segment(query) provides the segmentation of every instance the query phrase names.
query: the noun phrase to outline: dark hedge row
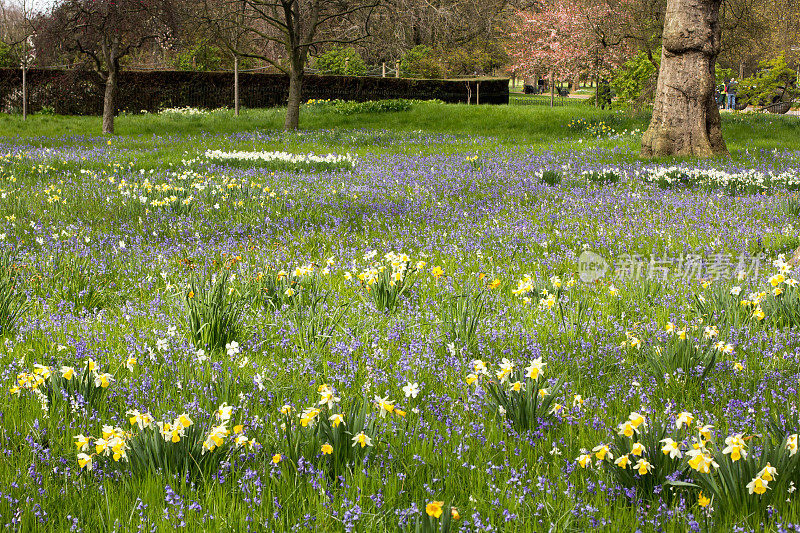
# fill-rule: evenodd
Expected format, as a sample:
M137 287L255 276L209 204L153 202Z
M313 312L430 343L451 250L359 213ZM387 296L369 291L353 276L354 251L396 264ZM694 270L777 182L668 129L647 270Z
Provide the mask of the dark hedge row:
M407 99L437 99L450 103L465 103L469 97L474 104L478 94L482 104L508 104L508 79L455 80L430 80L335 76L306 76L303 87L303 99L336 99L362 101L402 98ZM155 71L150 72L124 71L120 77L118 105L120 111L137 112L145 111L153 112L166 108L190 106L210 109L233 106L233 74L220 72ZM103 85L97 73L77 70L52 70L32 69L28 73L30 111L35 112L46 106L61 114L83 115L100 114L102 110ZM254 108L283 106L287 102L289 77L281 74L241 73L240 78L240 102L243 107ZM17 69L0 69L0 111L9 112L12 108L21 106L21 71Z

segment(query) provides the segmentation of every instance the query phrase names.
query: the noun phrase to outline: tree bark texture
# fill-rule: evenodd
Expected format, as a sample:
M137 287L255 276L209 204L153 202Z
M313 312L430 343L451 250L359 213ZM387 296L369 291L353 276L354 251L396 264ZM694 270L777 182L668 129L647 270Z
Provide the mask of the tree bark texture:
M290 79L288 99L284 127L285 131L297 130L299 127L299 119L302 94L302 88L303 74L302 65L299 70L293 66L290 70Z
M105 89L103 109L103 123L102 130L104 134L114 134L114 121L116 110L116 99L118 79L116 69L110 68L105 81Z
M651 123L642 138L641 153L642 157L679 156L691 156L708 157L728 152L722 135L719 110L715 96L715 62L720 51L721 33L719 13L722 0L668 0L664 27L662 56Z

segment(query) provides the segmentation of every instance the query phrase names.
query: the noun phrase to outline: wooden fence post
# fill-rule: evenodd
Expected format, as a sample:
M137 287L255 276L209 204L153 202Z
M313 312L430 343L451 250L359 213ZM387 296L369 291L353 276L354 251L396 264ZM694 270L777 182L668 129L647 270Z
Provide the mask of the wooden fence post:
M234 57L234 98L235 116L239 117L240 111L239 85L238 57L236 54Z
M22 66L22 106L23 120L27 120L27 109L28 105L27 98L27 62L25 59Z

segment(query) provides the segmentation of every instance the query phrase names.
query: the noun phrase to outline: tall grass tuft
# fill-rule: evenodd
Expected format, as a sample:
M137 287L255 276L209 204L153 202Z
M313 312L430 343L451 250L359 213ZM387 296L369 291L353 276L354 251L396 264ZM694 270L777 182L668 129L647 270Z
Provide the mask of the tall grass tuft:
M231 287L231 275L227 270L223 270L216 274L204 277L193 277L188 288L183 295L183 301L185 312L185 326L190 339L196 346L214 350L221 349L227 344L238 339L242 331L242 320L244 301Z
M445 331L452 339L457 339L467 346L474 346L477 339L477 330L487 310L486 305L486 293L481 290L468 290L461 294L454 295L442 306L442 320Z
M0 253L0 336L8 336L16 332L21 320L30 307L23 289L24 285L24 279L16 262L16 258L10 249L3 249Z

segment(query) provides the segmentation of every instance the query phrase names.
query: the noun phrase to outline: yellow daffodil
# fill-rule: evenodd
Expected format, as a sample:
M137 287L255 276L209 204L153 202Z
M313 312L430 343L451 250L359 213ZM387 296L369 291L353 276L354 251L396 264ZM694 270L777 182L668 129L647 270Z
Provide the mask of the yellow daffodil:
M637 428L633 425L631 421L625 421L619 425L618 430L618 435L627 437L629 438L633 437L634 434L639 432Z
M390 400L386 397L382 398L376 395L374 399L375 405L376 407L380 408L379 415L383 419L388 413L392 413L394 410L394 402Z
M359 445L363 448L366 446L372 446L372 442L371 438L361 431L360 433L356 434L352 439L353 442L352 447Z
M308 407L302 411L302 412L299 416L301 424L304 427L309 426L313 427L316 421L317 416L321 413L320 409L313 407Z
M583 454L582 454L576 459L578 463L582 468L586 468L590 466L591 466L592 463L591 454L587 454L585 453Z
M692 449L685 454L691 458L688 462L689 466L700 473L706 474L710 473L711 467L718 467L719 465L714 461L712 457L700 449Z
M78 451L85 451L88 449L90 442L90 437L87 437L81 434L74 436L76 447L77 445Z
M92 456L84 453L79 453L77 457L80 468L85 468L88 470L92 470L93 466L93 461Z
M742 438L742 434L738 434L736 435L727 437L725 440L726 447L722 450L723 454L730 455L732 461L734 462L747 457L747 453L745 450L745 443Z
M755 477L746 487L748 488L749 494L755 493L759 495L764 494L768 488L768 482L760 477Z
M333 450L333 447L328 443L326 443L321 446L321 451L323 455L328 455L332 454Z
M640 414L636 412L632 412L629 416L629 420L634 427L637 428L641 425L645 424L645 420L643 416Z
M505 383L508 379L513 370L514 365L507 358L503 358L499 368L501 369L496 372L497 379L502 383Z
M758 476L766 482L773 481L775 476L777 476L777 469L771 466L768 462L767 465L759 472Z
M671 459L680 458L682 457L682 453L680 449L680 444L671 438L666 438L659 441L664 444L661 450L664 455L668 455Z
M613 460L613 455L610 451L608 445L604 444L600 444L592 449L592 452L594 452L596 458L601 461L605 459L606 456L608 456L609 460Z
M74 367L66 366L62 366L60 370L63 378L69 381L73 378L75 370Z
M702 491L701 491L698 496L698 502L699 506L704 508L708 506L710 504L711 500L711 499L703 495Z
M769 283L773 286L771 287L776 287L785 282L786 278L783 274L779 273L779 274L774 275L770 278Z
M474 373L478 375L488 375L488 370L486 364L482 360L478 359L473 361L473 365Z
M791 457L796 454L798 450L798 434L791 434L787 439L786 446L789 453Z
M653 468L651 464L645 458L640 458L638 462L632 468L637 471L641 475L645 475L651 472Z
M233 407L226 404L228 403L224 403L218 407L215 413L216 417L221 421L224 422L230 419L232 412Z
M443 512L442 508L445 502L439 501L432 501L426 505L426 511L427 515L437 519L441 516Z
M682 412L678 414L678 418L676 421L676 428L681 429L685 425L690 427L692 423L694 419L692 414L688 412Z
M332 389L326 385L325 385L319 389L320 399L318 405L327 405L328 409L332 409L333 405L341 400L341 397L335 397Z
M639 442L637 442L632 445L631 454L632 454L639 457L643 455L646 451L646 450L643 444Z
M547 363L543 363L541 357L540 357L533 360L530 365L526 369L526 377L530 379L534 380L538 379L539 375L543 373L543 370Z
M619 467L625 469L629 465L630 461L629 455L626 454L621 456L614 461L614 464Z
M106 388L114 381L114 377L107 373L96 373L94 380L95 387Z

